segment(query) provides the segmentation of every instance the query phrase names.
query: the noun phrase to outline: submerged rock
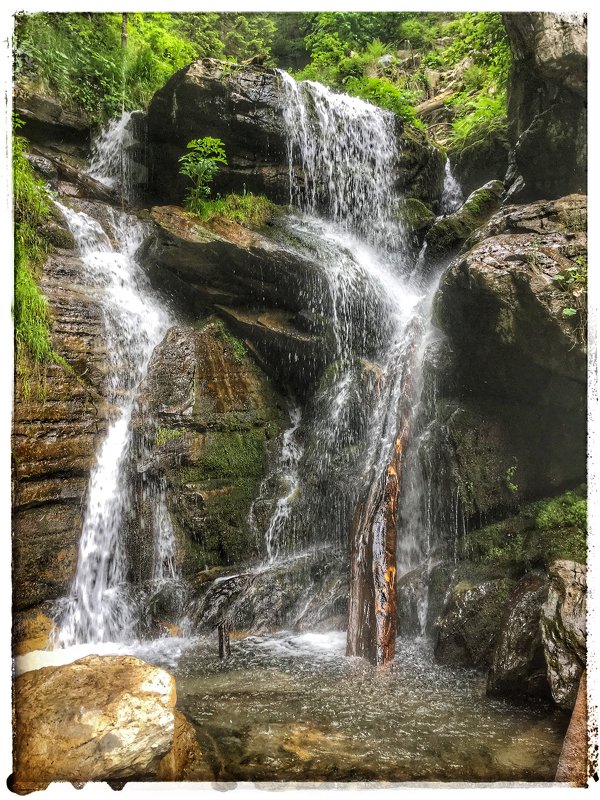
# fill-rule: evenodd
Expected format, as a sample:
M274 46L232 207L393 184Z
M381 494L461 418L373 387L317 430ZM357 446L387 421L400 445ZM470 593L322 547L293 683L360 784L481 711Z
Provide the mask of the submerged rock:
M542 574L529 574L522 578L507 599L506 609L488 677L487 694L502 695L512 698L527 697L550 697L540 626L541 609L548 593L548 578Z
M549 570L550 578L550 587L547 600L542 609L541 627L544 649L552 695L556 703L565 709L572 709L575 704L579 682L586 663L586 567L573 561L555 561Z
M82 782L115 779L144 779L161 777L171 781L178 769L184 770L199 753L188 735L186 749L193 751L191 757L182 757L181 741L172 754L176 724L174 707L176 698L175 681L166 671L129 656L99 656L91 655L70 664L27 672L16 679L14 697L15 715L14 780L17 791L26 792L43 788L53 781ZM179 718L177 726L185 738L185 724Z

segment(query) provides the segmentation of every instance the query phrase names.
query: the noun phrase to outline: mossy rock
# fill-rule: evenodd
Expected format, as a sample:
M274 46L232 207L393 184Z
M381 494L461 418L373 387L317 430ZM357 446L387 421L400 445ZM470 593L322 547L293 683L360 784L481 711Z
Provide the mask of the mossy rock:
M521 575L534 567L547 568L556 560L570 560L580 563L586 563L587 547L587 504L584 485L577 489L552 498L543 499L523 506L519 513L507 519L469 532L465 540L465 547L469 558L476 563L507 570L516 575Z
M439 220L429 229L425 238L428 260L438 260L444 257L449 257L458 251L474 232L499 208L503 191L503 184L499 181L492 181L473 192L458 211Z
M436 218L432 210L422 202L416 198L409 197L400 201L398 208L398 218L407 234L411 236L420 237L424 235L431 227L434 223Z

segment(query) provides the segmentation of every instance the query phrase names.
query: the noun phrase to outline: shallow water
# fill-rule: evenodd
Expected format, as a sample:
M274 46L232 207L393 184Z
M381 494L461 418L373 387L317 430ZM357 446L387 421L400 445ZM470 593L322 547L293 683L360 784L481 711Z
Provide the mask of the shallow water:
M184 652L173 671L177 681L178 706L197 726L200 743L207 762L206 772L197 778L205 780L410 781L553 781L568 719L564 713L542 707L532 709L485 697L485 676L473 670L447 668L434 664L427 641L400 642L392 669L379 672L361 659L345 657L345 633L254 635L231 643L232 658L222 663L217 657L216 641L203 640Z

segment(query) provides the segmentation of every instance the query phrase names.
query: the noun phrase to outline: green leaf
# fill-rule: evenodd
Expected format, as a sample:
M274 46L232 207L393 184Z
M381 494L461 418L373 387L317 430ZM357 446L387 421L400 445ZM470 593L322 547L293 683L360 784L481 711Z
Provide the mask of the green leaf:
M563 316L570 317L571 317L577 314L577 310L573 308L569 307L568 307L564 309L563 310Z

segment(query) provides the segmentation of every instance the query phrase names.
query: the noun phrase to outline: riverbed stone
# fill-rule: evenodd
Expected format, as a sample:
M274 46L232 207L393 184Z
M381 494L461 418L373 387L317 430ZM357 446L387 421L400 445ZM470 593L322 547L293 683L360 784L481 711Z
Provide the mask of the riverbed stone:
M541 627L544 650L552 695L557 704L566 709L572 709L575 704L580 679L586 664L586 599L587 593L586 566L572 561L560 560L552 564L549 571L550 583L548 597L542 608Z
M82 782L114 779L154 779L162 764L163 774L172 773L177 757L173 755L168 765L163 760L172 750L176 725L174 709L176 698L175 681L168 672L130 656L101 656L91 655L70 664L31 671L20 675L15 681L14 704L14 763L16 788L23 793L45 787L51 782L60 780Z

